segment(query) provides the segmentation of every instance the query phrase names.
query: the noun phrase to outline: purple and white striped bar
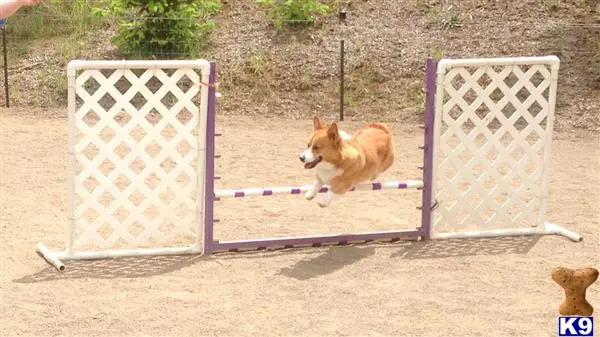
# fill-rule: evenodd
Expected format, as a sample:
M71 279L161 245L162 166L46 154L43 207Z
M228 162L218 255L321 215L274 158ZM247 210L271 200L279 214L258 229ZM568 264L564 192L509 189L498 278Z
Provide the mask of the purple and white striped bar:
M214 242L212 247L214 251L233 251L251 249L264 249L271 247L290 248L304 246L311 246L316 247L330 244L345 245L354 242L389 241L396 241L405 238L415 238L422 235L420 229L414 230L392 231L373 232L346 234L323 235L319 236L273 238L250 240Z
M300 194L305 192L312 188L312 185L303 185L301 186L273 187L265 188L228 189L215 190L214 194L215 198L236 198L254 196L269 196L279 194ZM350 191L361 190L368 190L405 189L415 189L423 187L423 182L420 180L406 180L402 181L396 181L374 182L366 183L359 185ZM324 193L329 190L329 186L323 186L318 193Z

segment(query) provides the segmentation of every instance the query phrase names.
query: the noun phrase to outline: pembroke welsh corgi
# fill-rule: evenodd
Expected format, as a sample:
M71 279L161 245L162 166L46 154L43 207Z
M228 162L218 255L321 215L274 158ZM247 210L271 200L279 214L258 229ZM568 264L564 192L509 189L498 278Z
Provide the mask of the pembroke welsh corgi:
M304 169L316 169L316 180L314 184L305 194L306 199L311 200L316 196L323 185L330 185L328 190L317 203L322 207L327 207L345 193L362 182L375 179L392 165L394 160L395 147L392 132L385 124L374 122L366 125L357 130L355 134L351 136L343 131L339 130L337 124L323 125L317 116L313 116L313 132L308 143L307 149L300 154L299 158L304 164Z

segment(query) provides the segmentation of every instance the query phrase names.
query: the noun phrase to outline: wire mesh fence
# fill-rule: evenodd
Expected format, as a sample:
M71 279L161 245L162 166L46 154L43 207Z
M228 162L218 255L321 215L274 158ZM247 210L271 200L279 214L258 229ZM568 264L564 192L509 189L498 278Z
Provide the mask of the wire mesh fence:
M558 106L570 106L572 113L591 111L595 104L593 99L600 89L600 23L581 0L572 16L551 13L543 20L536 19L518 6L482 5L477 2L442 1L437 3L383 1L377 4L357 4L338 1L328 2L330 10L311 19L280 19L283 29L278 29L268 7L250 0L225 1L215 13L193 17L182 15L163 17L109 13L104 2L62 1L25 9L10 17L7 24L7 38L11 101L17 106L64 107L66 102L66 64L73 59L166 59L205 58L217 61L221 98L219 113L279 116L304 119L316 111L336 120L341 103L350 119L420 120L424 103L422 90L424 62L428 56L457 58L507 56L557 55L561 60ZM179 33L199 22L207 24L190 39L182 38ZM340 40L344 40L344 92L340 94ZM152 42L136 40L140 31L147 31ZM550 12L550 4L539 4L534 10ZM137 42L138 50L123 48L123 43ZM340 21L339 10L347 8L347 18ZM120 41L118 35L124 28L128 33Z

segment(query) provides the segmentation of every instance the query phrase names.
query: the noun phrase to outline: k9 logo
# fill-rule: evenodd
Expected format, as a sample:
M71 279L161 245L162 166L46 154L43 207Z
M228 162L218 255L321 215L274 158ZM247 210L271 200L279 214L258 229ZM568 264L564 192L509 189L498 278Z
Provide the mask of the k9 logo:
M594 323L593 316L559 316L558 321L558 336L562 337L563 336L567 337L576 336L593 336L593 327Z

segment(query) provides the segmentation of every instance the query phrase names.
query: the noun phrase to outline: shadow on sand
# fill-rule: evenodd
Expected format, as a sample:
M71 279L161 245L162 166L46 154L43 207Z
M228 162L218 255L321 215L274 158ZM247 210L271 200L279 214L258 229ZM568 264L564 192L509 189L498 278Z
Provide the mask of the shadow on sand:
M201 260L206 260L209 258L199 255L173 255L169 256L153 256L133 257L109 259L89 260L65 261L65 271L59 273L53 266L47 266L41 270L31 275L28 275L13 281L19 283L32 283L65 279L93 278L100 279L129 278L133 278L148 277L172 272L191 265Z
M391 255L394 258L400 258L409 260L422 259L451 258L449 257L489 255L518 254L527 254L537 243L541 238L541 236L515 236L513 237L480 238L436 240L414 242Z
M33 283L65 279L91 278L102 279L125 278L141 278L164 274L190 266L201 261L212 261L217 263L221 260L244 259L267 259L276 255L310 255L310 257L299 261L288 267L282 268L278 274L299 280L306 280L337 271L384 250L393 250L389 257L409 260L447 258L467 256L515 254L527 254L541 238L541 236L522 236L516 237L435 240L429 241L401 241L393 243L377 243L342 246L331 246L319 248L295 248L275 250L250 251L234 253L218 253L211 256L188 255L174 256L153 256L81 261L70 261L65 264L66 270L60 274L50 265L33 274L13 281L19 283Z
M355 263L365 258L375 254L377 250L390 249L395 251L389 257L409 260L422 259L432 259L482 255L527 254L541 238L540 236L524 236L520 237L485 238L473 239L458 239L423 241L416 242L404 241L389 244L352 246L346 247L333 246L322 254L310 259L297 262L293 265L282 269L279 274L301 280L309 279L334 272L344 267Z
M355 263L367 257L375 254L376 248L372 246L349 246L345 247L335 246L331 246L328 250L314 258L299 261L290 267L282 268L279 274L300 280L305 280L332 273L347 266Z

